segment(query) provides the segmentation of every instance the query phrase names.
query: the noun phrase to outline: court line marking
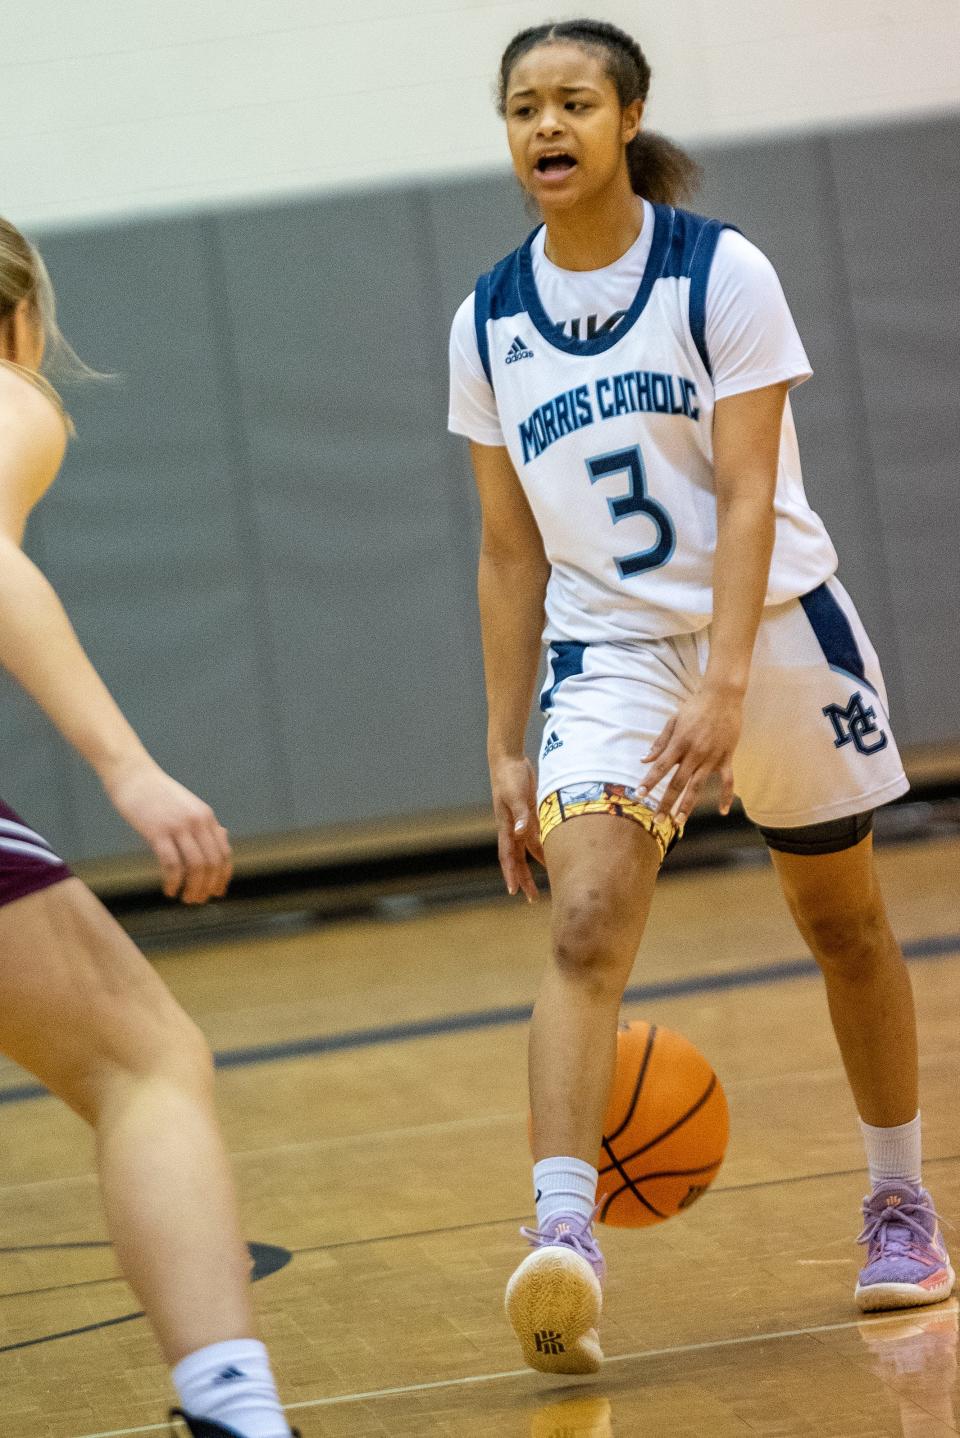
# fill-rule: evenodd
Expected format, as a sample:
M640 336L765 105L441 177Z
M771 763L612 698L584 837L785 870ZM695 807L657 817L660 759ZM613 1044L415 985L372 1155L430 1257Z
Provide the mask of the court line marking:
M534 1012L530 1003L442 1016L429 1019L222 1051L214 1056L218 1071L263 1064L474 1031L528 1022ZM711 974L703 974L627 988L622 1000L626 1004L705 994L759 985L769 985L817 975L819 968L811 956ZM916 960L943 958L960 953L960 934L939 934L905 943L902 947L905 958ZM47 1090L39 1084L0 1089L0 1105L51 1097Z
M523 1122L525 1111L518 1109L510 1112L439 1121L425 1124L395 1127L390 1129L329 1136L325 1138L280 1144L255 1149L231 1150L232 1160L261 1158L265 1155L288 1154L313 1150L332 1150L370 1143L376 1145L392 1140L437 1136L472 1129ZM84 1173L33 1180L25 1183L15 1182L0 1184L0 1195L6 1192L26 1193L30 1191L53 1187L63 1188L79 1184L96 1185L98 1181L96 1173L91 1170Z
M519 1108L512 1111L376 1130L355 1132L252 1149L231 1150L233 1160L256 1159L272 1155L326 1151L388 1142L399 1139L407 1140L524 1122L525 1110ZM66 1188L77 1185L97 1185L97 1175L91 1170L87 1172L21 1182L0 1183L0 1195L9 1192L24 1194L46 1188ZM839 1058L835 1066L812 1069L782 1069L772 1081L793 1084L810 1081L835 1079L839 1068ZM758 1087L769 1087L771 1080L769 1074L726 1082L724 1086L728 1095L745 1092ZM919 1061L920 1070L931 1069L939 1064L956 1062L957 1054L951 1048L921 1055ZM722 1183L714 1183L711 1192L728 1191ZM771 1181L765 1180L758 1186L764 1186ZM852 1173L859 1170L851 1169L842 1171ZM793 1175L784 1181L793 1181Z
M365 1237L341 1239L289 1249L290 1254L296 1257L379 1244L410 1241L508 1225L518 1226L528 1220L529 1213L473 1221L423 1230L371 1234ZM807 1173L726 1186L714 1184L704 1198L715 1198L720 1196L808 1182L851 1177L863 1174L863 1165L854 1168ZM120 1269L105 1276L42 1288L0 1291L0 1300L30 1297L35 1295L110 1284L126 1284ZM32 1244L0 1246L0 1255L55 1248L72 1249L85 1248L112 1249L112 1243L105 1239L56 1244ZM925 1169L960 1161L959 1153L924 1158ZM797 1263L852 1264L854 1259L833 1259L817 1260L798 1258Z
M791 1339L901 1323L911 1316L909 1311L901 1310L894 1314L786 1330L775 1330L737 1337L612 1355L605 1359L604 1369L617 1364L686 1355ZM533 1369L522 1368L373 1390L284 1404L285 1412L366 1402L455 1388L475 1386L532 1376ZM81 1435L76 1438L128 1438L132 1435L169 1430L167 1423ZM955 1311L958 1303L954 1298L952 1305L924 1311ZM574 1390L581 1385L573 1383L564 1386Z

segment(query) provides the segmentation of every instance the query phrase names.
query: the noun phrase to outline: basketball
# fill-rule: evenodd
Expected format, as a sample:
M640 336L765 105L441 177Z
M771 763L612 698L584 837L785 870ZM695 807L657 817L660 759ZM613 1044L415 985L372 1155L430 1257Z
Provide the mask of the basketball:
M604 1123L604 1134L598 1165L598 1221L616 1227L643 1227L656 1224L691 1206L709 1187L721 1166L728 1139L728 1110L724 1091L709 1062L690 1041L675 1031L642 1021L622 1024L618 1032L616 1069Z

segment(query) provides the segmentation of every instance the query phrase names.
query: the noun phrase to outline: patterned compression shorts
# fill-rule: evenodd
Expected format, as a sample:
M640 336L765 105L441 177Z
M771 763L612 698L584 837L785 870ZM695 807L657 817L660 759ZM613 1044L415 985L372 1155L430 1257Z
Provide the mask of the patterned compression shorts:
M566 820L586 814L605 813L634 820L649 832L657 842L662 862L669 850L682 834L682 829L671 816L662 816L658 822L648 800L638 794L635 788L619 783L595 781L571 784L554 791L544 798L538 809L541 840L545 839L550 832Z

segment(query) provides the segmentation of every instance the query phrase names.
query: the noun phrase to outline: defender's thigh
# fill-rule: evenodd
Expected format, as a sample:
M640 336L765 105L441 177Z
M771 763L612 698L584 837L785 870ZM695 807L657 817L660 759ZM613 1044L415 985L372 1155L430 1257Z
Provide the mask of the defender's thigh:
M854 607L839 582L832 579L801 599L767 610L759 628L744 707L742 733L734 758L735 786L749 817L757 824L777 828L798 828L874 809L905 792L908 786L887 713L886 695L878 660Z
M119 925L80 880L73 877L0 907L0 1050L40 1078L42 1082L86 1116L96 1099L96 1086L109 1072L144 1072L167 1064L181 1069L186 1061L204 1069L208 1059L203 1039L146 960Z

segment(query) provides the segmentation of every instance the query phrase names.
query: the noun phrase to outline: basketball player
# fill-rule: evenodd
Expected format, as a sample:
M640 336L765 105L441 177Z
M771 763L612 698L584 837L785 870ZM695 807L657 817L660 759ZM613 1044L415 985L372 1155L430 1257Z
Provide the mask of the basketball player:
M0 1051L29 1070L94 1128L104 1212L122 1269L142 1304L169 1363L184 1411L174 1410L196 1438L290 1438L264 1346L255 1339L249 1292L249 1258L240 1230L230 1169L213 1108L211 1057L205 1041L122 930L36 831L0 803ZM166 895L197 904L224 893L232 870L229 838L210 808L159 768L121 714L81 647L53 589L20 548L29 513L53 482L64 454L69 428L59 397L39 372L46 342L61 346L48 277L38 254L12 225L0 220L0 661L97 774L113 806L158 856Z
M805 500L788 394L811 370L772 265L737 231L673 207L695 180L695 166L676 146L640 128L651 72L637 43L614 26L587 20L528 28L509 43L500 66L499 97L515 172L545 223L479 281L452 324L450 429L469 438L484 520L478 583L489 715L488 750L501 863L508 891L536 897L527 855L546 861L553 898L553 952L535 1006L529 1054L537 1225L507 1291L507 1309L528 1363L545 1371L593 1372L602 1358L596 1331L605 1266L591 1227L601 1129L614 1061L618 1008L644 926L658 869L711 775L719 775L723 813L737 793L766 840L789 907L823 972L836 1036L861 1120L872 1184L860 1239L868 1248L855 1295L864 1310L942 1300L955 1283L929 1195L921 1185L916 1036L910 981L879 896L872 851L871 812L906 791L876 656L850 599L835 576L837 558L823 524ZM549 660L538 780L522 748L545 613Z

